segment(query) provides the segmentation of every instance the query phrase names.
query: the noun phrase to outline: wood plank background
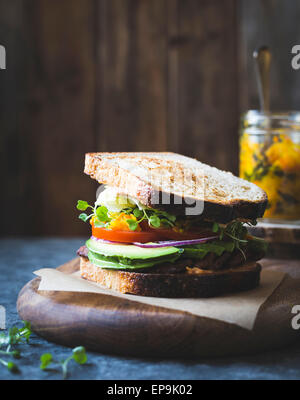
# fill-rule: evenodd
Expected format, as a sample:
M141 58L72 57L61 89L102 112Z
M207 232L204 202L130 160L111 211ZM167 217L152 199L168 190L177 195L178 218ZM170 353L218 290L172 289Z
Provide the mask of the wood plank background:
M198 158L202 161L238 173L238 124L240 112L258 106L251 54L256 46L268 44L272 47L274 58L272 77L272 103L274 107L299 109L299 86L300 72L290 69L291 47L300 42L300 3L280 0L114 0L0 0L0 43L7 49L7 70L0 71L0 165L2 184L0 204L2 212L0 227L0 235L87 235L88 227L77 219L76 199L93 201L97 185L83 174L84 153L90 151L174 151Z

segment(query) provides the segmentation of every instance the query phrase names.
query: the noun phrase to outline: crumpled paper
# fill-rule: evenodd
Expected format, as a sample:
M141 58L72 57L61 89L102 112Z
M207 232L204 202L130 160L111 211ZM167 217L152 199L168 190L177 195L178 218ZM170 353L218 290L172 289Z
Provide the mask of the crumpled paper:
M47 268L42 268L33 273L42 278L38 290L49 291L83 292L104 294L155 306L158 306L174 310L184 311L195 315L214 319L237 325L248 330L252 330L260 307L268 298L278 286L282 280L285 274L279 271L266 270L262 270L260 286L252 290L239 293L225 295L220 297L203 299L193 298L165 298L149 297L126 294L123 294L101 286L99 284L82 279L79 271L68 274L55 269Z

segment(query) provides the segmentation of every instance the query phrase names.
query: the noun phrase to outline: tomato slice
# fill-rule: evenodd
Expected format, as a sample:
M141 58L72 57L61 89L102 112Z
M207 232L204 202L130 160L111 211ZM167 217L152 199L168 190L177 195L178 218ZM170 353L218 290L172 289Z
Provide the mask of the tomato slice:
M153 241L158 241L163 239L164 237L159 234L157 230L149 231L140 231L138 232L132 231L112 230L103 228L95 227L92 222L92 235L97 238L111 241L127 243L138 242L145 243Z
M152 228L148 224L141 224L143 231L130 231L114 230L97 227L95 227L93 222L91 222L92 226L92 235L97 238L111 241L127 243L131 243L136 242L145 243L153 241L168 240L168 239L175 240L189 240L196 239L208 236L211 236L212 233L207 231L197 232L189 231L191 232L177 232L172 229Z
M158 235L164 239L179 240L177 241L184 240L190 240L207 237L212 235L212 231L190 231L180 232L173 230L175 229L154 228L150 227L148 223L143 221L141 224L142 230L149 231L153 232L153 231L157 232Z
M156 229L160 231L160 235L167 239L175 240L179 241L184 240L190 240L203 238L205 237L210 236L213 234L210 232L203 232L205 231L199 232L188 231L184 232L178 232L174 230L170 229Z

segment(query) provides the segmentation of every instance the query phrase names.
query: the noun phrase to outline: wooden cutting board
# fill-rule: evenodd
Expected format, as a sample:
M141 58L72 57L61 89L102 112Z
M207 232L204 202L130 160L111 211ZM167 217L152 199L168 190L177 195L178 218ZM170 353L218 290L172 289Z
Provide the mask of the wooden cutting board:
M36 278L26 284L19 294L17 307L20 318L31 322L34 331L48 340L71 347L82 345L88 349L111 354L139 356L183 358L206 357L245 354L251 354L265 350L286 346L299 338L299 330L292 329L291 322L293 315L291 311L292 306L300 303L300 262L296 260L281 261L272 259L262 261L262 267L285 271L287 274L278 287L259 310L253 330L250 331L236 325L213 319L193 315L188 313L140 303L102 294L48 291L37 291L41 278ZM57 268L66 273L71 273L79 269L79 259L75 259Z

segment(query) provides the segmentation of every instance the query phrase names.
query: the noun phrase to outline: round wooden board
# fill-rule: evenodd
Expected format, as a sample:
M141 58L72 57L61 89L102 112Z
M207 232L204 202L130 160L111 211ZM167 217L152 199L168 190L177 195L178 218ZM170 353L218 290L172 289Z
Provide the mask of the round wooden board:
M199 317L188 313L149 305L101 294L48 291L38 291L40 278L35 278L24 286L18 297L17 308L21 318L31 322L34 331L48 340L71 347L82 345L88 349L105 353L132 356L141 356L183 358L206 357L245 354L251 354L288 345L299 337L299 331L291 328L291 309L294 304L300 304L300 261L263 260L263 267L284 270L287 274L279 286L261 307L257 316L254 328L251 332L236 325L204 317ZM69 273L73 272L79 268L79 258L60 266L59 270Z

